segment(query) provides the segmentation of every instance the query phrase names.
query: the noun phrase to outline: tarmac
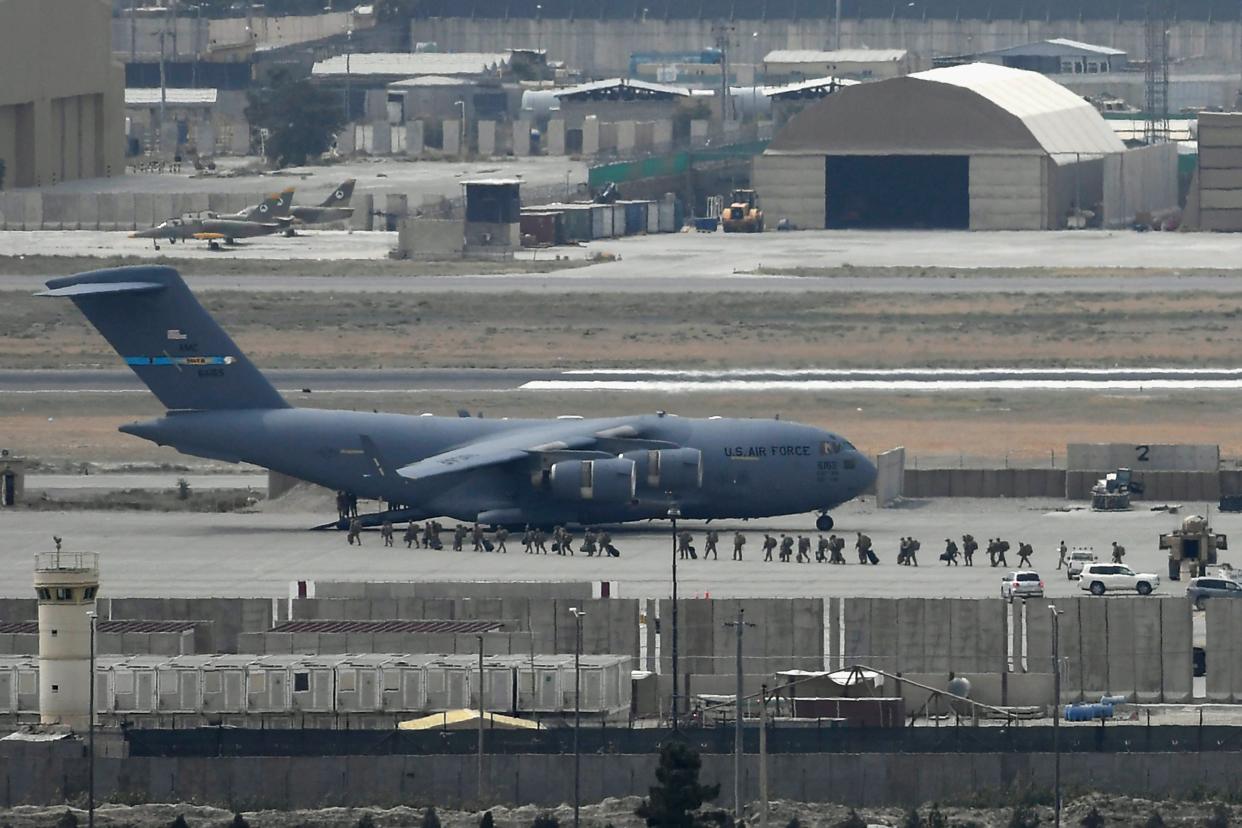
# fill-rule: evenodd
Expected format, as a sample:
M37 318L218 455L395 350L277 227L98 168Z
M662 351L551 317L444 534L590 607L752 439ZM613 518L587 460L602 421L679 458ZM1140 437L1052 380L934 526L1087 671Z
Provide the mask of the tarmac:
M54 512L17 510L0 512L0 562L0 597L29 597L32 556L50 549L52 534L65 538L65 548L100 552L104 594L157 597L286 597L297 580L444 580L559 581L588 579L614 582L613 594L623 597L667 597L670 592L672 546L667 524L640 524L613 532L620 559L524 555L519 540L510 538L508 555L384 548L377 532L367 532L363 547L348 547L343 532L306 530L335 516L303 504L277 514L278 500L259 513ZM998 534L1010 541L1009 565L1016 566L1018 541L1033 543L1035 569L1043 575L1050 598L1086 595L1056 570L1056 544L1063 538L1070 547L1089 546L1106 561L1113 539L1127 547L1126 564L1162 576L1156 595L1183 595L1186 581L1168 583L1166 558L1157 548L1157 535L1175 528L1186 513L1207 511L1209 504L1184 504L1178 516L1140 504L1133 512L1104 514L1052 500L930 500L905 502L900 508L877 510L869 497L836 510L837 532L847 539L846 565L762 562L762 531L804 533L815 539L814 515L712 524L721 532L720 559L679 561L679 594L688 597L998 597L1005 569L988 567L985 553L976 553L974 567L947 567L937 559L945 538L970 532L983 544ZM853 554L854 531L869 533L882 562L879 566L860 566ZM922 542L919 568L894 565L899 537L914 536ZM1218 514L1212 509L1214 529L1242 538L1242 515ZM736 527L748 536L744 562L731 562L731 536ZM701 552L703 524L689 522ZM1101 600L1142 600L1131 596Z
M517 253L521 258L586 257L596 253L620 256L620 260L540 274L409 276L370 276L352 271L335 277L273 274L189 276L191 287L201 290L420 292L667 293L702 292L827 292L893 294L1028 293L1123 293L1164 295L1167 291L1237 293L1237 280L1219 268L1235 261L1236 245L1224 234L1140 233L1118 231L1002 232L852 231L809 231L750 235L681 233L631 237ZM129 239L126 233L95 231L7 231L0 234L0 256L116 256L266 260L381 260L395 244L395 233L310 230L295 238L263 237L221 252L209 252L203 244L163 245L158 253L147 241ZM908 268L911 274L806 275L798 269L809 265L819 268ZM46 276L0 276L0 289L40 289ZM1088 275L1059 275L1056 268L1092 270ZM925 274L924 268L954 269L959 272Z

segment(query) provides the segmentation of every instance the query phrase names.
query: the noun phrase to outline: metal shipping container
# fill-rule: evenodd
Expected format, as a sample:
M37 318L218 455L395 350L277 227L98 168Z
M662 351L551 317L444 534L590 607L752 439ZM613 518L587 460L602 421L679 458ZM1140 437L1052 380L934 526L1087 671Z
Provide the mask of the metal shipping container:
M658 203L658 207L659 217L658 221L660 233L673 233L678 231L676 202L672 200L665 200Z
M593 240L593 213L590 204L556 205L562 214L562 231L565 243L571 243Z
M180 658L174 658L156 667L158 691L158 707L161 712L186 714L200 712L202 708L202 660L196 657L191 661L184 661Z
M222 655L209 658L203 666L202 690L203 700L203 712L207 714L230 713L246 713L247 694L246 675L248 665L257 658L252 655Z
M639 200L618 201L616 205L622 209L624 216L624 235L630 235L646 234L648 228L648 211L650 202Z
M337 712L348 713L374 712L382 710L382 689L384 685L384 667L395 658L386 654L352 654L338 664L336 670L336 692Z
M549 246L560 244L563 235L561 231L561 212L529 212L525 211L521 214L520 223L520 232L524 246Z
M138 713L151 714L158 711L157 677L156 668L168 659L163 657L135 656L113 665L111 683L112 695L111 710L120 713Z
M592 238L596 240L605 239L614 237L614 216L615 210L613 205L605 204L590 204L592 222L591 229Z

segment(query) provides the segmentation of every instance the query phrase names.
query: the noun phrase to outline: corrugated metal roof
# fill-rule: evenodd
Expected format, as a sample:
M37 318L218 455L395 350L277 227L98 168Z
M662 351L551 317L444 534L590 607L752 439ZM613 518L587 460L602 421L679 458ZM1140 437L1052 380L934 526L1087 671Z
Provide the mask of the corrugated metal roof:
M153 621L131 620L100 620L97 624L97 632L104 633L176 633L195 629L197 622L192 621ZM17 622L0 622L0 634L38 634L38 621L19 621Z
M357 53L349 55L338 55L316 62L312 69L312 76L369 75L411 77L422 75L452 75L481 74L498 70L509 62L508 53L482 53L478 52L434 53L424 52L420 53Z
M179 106L194 105L214 105L218 98L218 90L214 88L166 88L165 100L166 104ZM157 88L125 88L125 106L155 106L159 104L161 99L161 90Z
M894 62L905 59L908 53L905 49L842 49L840 50L775 50L766 54L762 62L769 63L855 63L878 62Z
M765 96L772 97L799 93L804 91L829 87L839 87L856 85L862 82L857 80L827 76L779 86L766 86L760 88L760 93Z
M482 620L295 620L278 623L272 628L271 632L296 633L474 633L495 631L503 628L503 622Z
M654 94L661 94L682 97L690 96L689 89L677 86L653 83L625 78L610 79L586 83L553 91L553 95L558 98L564 98L582 95L586 95L611 90L621 91L628 89Z
M1094 55L1108 57L1124 56L1126 51L1063 38L1054 38L1000 49L983 53L992 56L1013 56L1022 55L1055 57L1065 55Z
M1083 98L1039 73L984 63L974 63L914 73L906 77L923 81L947 84L969 90L985 98L1021 120L1044 150L1059 163L1071 163L1081 154L1109 154L1123 152L1125 147L1095 108Z

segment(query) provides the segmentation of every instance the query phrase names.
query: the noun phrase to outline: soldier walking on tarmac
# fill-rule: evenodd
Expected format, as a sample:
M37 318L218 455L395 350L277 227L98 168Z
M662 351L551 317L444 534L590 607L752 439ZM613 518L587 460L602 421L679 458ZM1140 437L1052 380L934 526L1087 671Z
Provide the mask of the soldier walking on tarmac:
M957 544L951 539L945 539L945 551L941 554L941 559L945 561L947 566L959 566L957 559L959 550Z
M683 530L677 535L679 557L684 560L692 557L692 536L689 531Z
M793 553L794 543L794 539L783 533L781 536L779 557L782 562L790 562Z
M1126 553L1125 547L1114 541L1112 543L1112 562L1115 564L1121 564Z
M829 546L830 552L829 563L834 564L847 564L843 554L845 543L844 539L832 534L829 538Z
M719 534L716 530L712 529L707 531L705 539L703 560L707 559L708 554L712 555L713 559L718 560L718 555L717 546L719 538Z
M969 567L973 567L973 555L978 550L979 545L972 535L968 533L963 536L963 557L965 565Z
M412 521L407 524L407 527L403 535L403 540L406 544L408 550L410 548L416 543L418 536L418 532L417 525Z
M467 533L465 526L459 523L455 527L453 533L452 551L460 552L463 548L463 544Z
M477 520L473 524L471 531L472 539L472 551L480 552L484 550L484 530Z
M507 553L505 542L509 534L507 529L503 526L499 526L495 533L495 551L501 553Z
M1003 567L1007 567L1006 553L1011 545L1008 542L1000 538L996 538L997 550L996 565Z
M386 518L381 525L381 535L384 547L389 547L393 546L394 534L394 528L392 522Z
M746 542L746 538L744 534L739 531L735 533L733 541L733 560L738 561L743 561L743 548Z
M811 544L810 539L805 536L799 535L797 542L797 562L802 563L810 563L810 554Z
M829 547L829 542L820 534L817 539L816 552L816 561L819 563L825 563L828 559L827 554Z
M534 543L536 552L546 555L548 551L546 547L546 532L540 527L538 527L534 530L533 535Z
M777 541L769 534L765 532L764 537L763 548L765 553L764 562L770 562L773 560L773 552L777 546Z
M872 555L872 541L870 537L858 531L856 542L856 549L859 559L859 563L864 565L872 562L870 559Z
M916 539L912 537L907 539L906 565L911 566L918 567L917 552L921 547L921 543Z
M1060 540L1058 548L1058 556L1057 571L1067 565L1067 561L1068 549L1064 540Z
M526 524L521 538L525 554L532 554L533 548L534 536L529 524Z
M1033 565L1029 557L1033 554L1033 548L1028 542L1020 542L1018 550L1019 556L1018 567L1030 567Z
M356 543L361 547L361 532L362 526L360 521L357 517L353 517L350 521L347 536L348 543L352 546Z

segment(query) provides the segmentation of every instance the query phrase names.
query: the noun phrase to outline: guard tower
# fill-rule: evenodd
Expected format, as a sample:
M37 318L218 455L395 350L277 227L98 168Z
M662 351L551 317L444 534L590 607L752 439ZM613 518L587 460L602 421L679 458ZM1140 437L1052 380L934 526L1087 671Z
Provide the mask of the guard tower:
M85 732L89 724L90 673L92 613L95 608L99 581L98 554L60 551L57 539L58 552L36 554L34 581L38 602L40 720L42 724L61 724Z

